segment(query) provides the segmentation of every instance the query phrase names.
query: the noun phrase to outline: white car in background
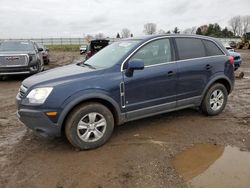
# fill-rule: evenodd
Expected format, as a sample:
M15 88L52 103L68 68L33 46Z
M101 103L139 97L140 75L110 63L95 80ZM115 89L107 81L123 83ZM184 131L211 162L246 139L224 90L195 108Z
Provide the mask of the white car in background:
M84 45L80 46L80 53L81 55L85 53L86 53L87 49L87 45Z

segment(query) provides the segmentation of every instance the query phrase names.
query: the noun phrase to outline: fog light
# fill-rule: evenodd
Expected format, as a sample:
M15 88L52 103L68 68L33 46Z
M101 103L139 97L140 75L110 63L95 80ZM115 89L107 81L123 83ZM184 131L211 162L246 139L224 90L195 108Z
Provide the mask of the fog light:
M46 115L51 116L56 116L57 114L57 112L47 112Z

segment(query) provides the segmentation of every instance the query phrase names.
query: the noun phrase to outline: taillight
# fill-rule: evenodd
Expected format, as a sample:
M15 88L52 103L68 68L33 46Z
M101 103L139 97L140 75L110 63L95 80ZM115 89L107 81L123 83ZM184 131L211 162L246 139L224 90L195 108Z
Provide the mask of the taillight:
M229 56L229 60L228 58L230 64L234 65L234 57L233 56Z

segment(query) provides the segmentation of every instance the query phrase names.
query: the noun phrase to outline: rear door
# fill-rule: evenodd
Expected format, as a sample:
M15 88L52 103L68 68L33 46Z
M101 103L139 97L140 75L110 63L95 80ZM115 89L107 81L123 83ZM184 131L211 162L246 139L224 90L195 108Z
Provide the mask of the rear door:
M151 42L147 44L135 53L130 59L142 59L145 64L144 70L139 70L135 71L133 77L127 77L124 73L125 97L125 102L124 106L127 113L128 119L135 119L142 116L147 116L148 114L157 113L161 111L176 107L176 74L177 68L175 63L173 60L173 53L171 45L170 39L161 39Z
M178 59L177 63L178 69L177 99L177 106L182 106L199 103L201 101L201 97L202 93L208 82L212 76L218 70L218 66L222 66L221 68L223 69L224 64L218 63L218 56L224 56L223 52L218 48L218 46L211 41L205 40L198 38L186 37L175 38Z

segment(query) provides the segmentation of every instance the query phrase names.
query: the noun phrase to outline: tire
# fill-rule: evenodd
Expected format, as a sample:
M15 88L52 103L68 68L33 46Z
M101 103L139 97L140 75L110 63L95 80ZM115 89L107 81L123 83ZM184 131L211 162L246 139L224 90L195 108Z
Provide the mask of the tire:
M238 43L236 46L237 49L242 49L243 46L242 45Z
M111 136L114 128L114 119L113 115L109 109L103 105L96 103L86 103L77 107L68 115L65 126L65 133L66 137L71 144L75 147L81 150L93 149L98 147L106 143Z
M44 71L44 62L42 61L41 60L38 64L38 69L37 73Z
M44 65L49 65L50 61L51 60L47 59L44 61Z
M217 115L221 113L224 109L226 105L227 101L228 94L227 90L223 84L217 83L216 83L209 88L204 97L201 105L201 109L204 114L211 116Z
M245 46L246 49L250 49L250 43L246 43Z

